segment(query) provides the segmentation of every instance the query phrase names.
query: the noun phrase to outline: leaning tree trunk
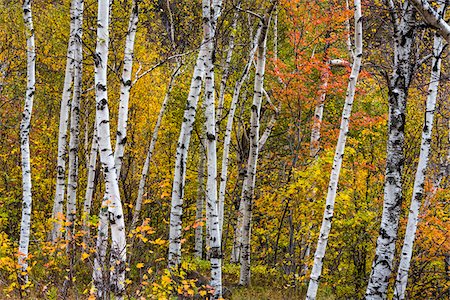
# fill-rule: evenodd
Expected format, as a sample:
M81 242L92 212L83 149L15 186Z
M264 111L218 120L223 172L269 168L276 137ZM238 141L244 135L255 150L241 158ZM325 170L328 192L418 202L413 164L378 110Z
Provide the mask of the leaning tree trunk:
M246 176L244 184L245 188L242 193L242 198L241 205L243 205L242 228L242 242L240 258L241 265L239 285L248 286L250 282L250 244L251 224L252 206L256 176L256 172L259 148L258 149L260 122L260 116L263 91L263 87L266 58L266 51L267 33L270 20L270 14L274 7L273 5L269 12L264 18L260 36L258 41L257 60L255 74L253 103L251 107L250 134L250 147L249 156L247 164Z
M76 215L78 176L78 152L79 142L80 104L82 89L82 70L83 66L82 41L83 9L84 4L82 0L78 0L74 12L75 23L74 42L73 50L75 59L74 68L74 82L73 93L70 116L70 130L69 153L69 163L67 200L66 215L67 226L66 231L67 239L71 240L73 237Z
M405 300L405 293L407 285L409 268L412 255L413 246L416 234L417 226L419 219L419 212L423 197L426 171L428 165L429 155L431 144L434 115L435 111L441 67L441 57L444 46L443 38L437 35L434 37L433 52L433 58L431 66L431 70L430 82L428 90L427 102L424 122L419 160L414 183L413 194L410 206L407 224L396 281L394 299ZM442 12L446 5L441 5Z
M228 118L225 133L223 146L222 163L220 176L219 197L219 224L221 236L223 232L224 212L224 206L228 174L229 152L231 142L231 138L235 112L237 104L239 100L241 89L248 76L257 48L259 37L261 33L261 23L259 23L258 29L252 44L252 47L250 51L248 61L239 79L236 83L234 88L233 95L228 114ZM239 255L240 251L240 247L233 247L233 257ZM238 225L236 228L237 235L241 236L241 229ZM232 262L237 262L239 257L236 257ZM236 242L235 245L239 245Z
M389 281L393 268L393 262L397 237L398 226L403 198L402 191L402 172L404 161L404 134L406 101L412 73L411 60L411 50L415 35L415 13L411 3L406 0L401 16L401 21L395 20L395 38L394 42L395 48L394 69L390 79L388 100L389 108L387 154L383 208L381 224L376 248L376 252L366 292L366 299L386 299ZM395 12L396 7L390 7L391 11Z
M77 10L78 0L72 0L70 10L70 27L65 74L60 111L60 117L58 139L57 173L56 184L56 189L53 207L52 217L55 221L51 233L50 238L53 242L62 235L61 227L63 216L63 209L65 190L66 169L67 143L67 133L69 118L70 104L71 100L74 71L75 57L74 49L76 29L76 20L75 16Z
M323 263L323 259L325 255L329 234L331 230L332 219L334 214L334 208L337 191L340 172L345 148L346 140L349 129L349 124L353 102L355 96L356 86L360 70L362 57L362 23L361 4L360 0L354 0L355 10L354 14L355 28L355 56L353 60L352 69L349 79L346 98L343 109L339 135L336 147L328 189L324 213L317 246L314 258L314 262L310 277L306 299L311 300L316 299L319 281L322 271Z
M237 8L234 14L232 24L230 28L230 34L228 48L226 57L219 89L218 100L217 112L216 121L216 131L220 133L220 125L222 120L222 116L224 107L225 92L227 84L228 79L230 74L230 66L233 52L235 44L235 34L241 1L238 1Z
M138 193L136 201L135 208L133 215L130 232L134 229L137 223L141 209L144 193L145 186L149 170L150 163L153 155L154 150L158 137L159 130L161 125L162 119L165 113L175 79L179 75L180 71L180 65L178 65L173 73L169 82L165 96L159 112L157 120L155 126L153 130L152 136L149 147L147 151L147 155L144 164L139 183L138 189Z
M34 31L31 6L31 0L25 0L23 3L23 15L25 26L25 31L27 48L27 85L25 97L25 101L22 120L20 126L21 157L22 171L22 186L23 190L22 207L22 215L20 228L20 232L18 256L18 263L20 267L19 272L19 284L26 284L28 280L27 268L28 266L27 260L30 235L32 199L32 191L30 157L29 135L31 123L31 119L35 89L35 57L36 59L35 48Z
M205 42L203 39L200 49L192 78L190 89L184 114L177 146L175 162L174 178L173 182L170 218L169 243L168 263L169 267L175 267L179 265L181 257L181 245L182 223L181 221L186 171L186 165L190 139L197 110L198 100L204 75L204 64L206 52L204 48Z
M126 37L123 63L124 63L121 81L120 84L120 97L118 119L118 125L116 137L116 143L114 153L115 168L118 177L120 177L122 163L127 136L128 106L130 95L130 91L132 84L131 78L133 66L134 49L135 39L137 29L139 8L138 5L139 0L133 0Z
M114 159L111 145L109 121L109 114L107 90L107 69L108 55L109 33L109 0L99 0L98 5L98 14L97 43L95 57L95 66L96 106L96 120L100 158L103 169L105 180L106 200L104 201L107 206L109 222L111 227L111 258L116 264L111 270L111 278L115 279L110 284L113 291L117 299L123 299L125 290L126 241L124 219L117 176L115 169Z

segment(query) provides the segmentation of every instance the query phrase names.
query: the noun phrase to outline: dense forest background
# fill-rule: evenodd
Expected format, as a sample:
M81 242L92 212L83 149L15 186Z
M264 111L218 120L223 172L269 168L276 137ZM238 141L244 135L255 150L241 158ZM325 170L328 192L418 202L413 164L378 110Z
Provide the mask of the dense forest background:
M213 13L210 21L214 34L210 41L213 83L206 72L205 89L201 89L186 160L182 208L181 262L172 263L168 257L170 224L180 131L190 95L197 56L205 41L205 1L210 3L212 12L217 1L144 0L140 1L113 0L110 4L107 80L109 119L113 149L116 145L123 79L125 44L130 32L130 14L136 9L139 15L134 45L124 154L117 180L119 188L126 234L126 258L115 255L114 248L105 251L101 266L102 284L93 281L94 261L100 259L97 232L105 208L106 178L101 152L92 167L92 149L97 133L96 113L97 71L99 3L85 0L82 23L82 76L79 105L78 131L71 127L72 118L68 121L63 182L69 194L69 152L75 155L77 175L71 183L75 193L75 216L69 216L65 202L63 214L54 214L54 204L57 185L61 109L71 33L71 4L82 1L32 0L36 59L35 90L29 137L32 189L32 208L27 267L23 268L18 251L22 217L23 187L20 127L27 83L27 37L21 1L0 0L0 299L93 299L97 298L128 299L183 299L217 297L217 286L210 282L210 260L221 259L222 296L227 299L300 299L306 296L324 213L338 138L341 130L341 114L347 99L349 78L355 58L356 27L354 4L343 1L314 0L246 1L224 0L216 24ZM363 53L343 159L317 298L326 299L381 299L393 296L421 150L421 144L430 92L430 73L437 70L433 59L442 59L441 75L431 81L439 84L423 188L418 226L407 281L406 299L450 299L450 208L449 204L450 140L450 93L447 45L437 56L432 47L437 31L413 8L409 33L404 33L392 24L393 15L403 19L410 1L361 1ZM404 35L412 41L406 64L410 66L402 125L404 142L401 146L401 192L398 234L392 239L395 249L386 293L379 297L366 294L376 251L386 194L385 181L389 136L393 129L389 113L394 104L390 99L398 91L392 79L398 72L398 39ZM211 148L208 139L208 99L215 94L217 120L213 123L217 139L217 181L215 192L219 189L227 122L238 82L243 84L237 99L230 137L227 178L224 200L221 235L219 257L215 257L208 204ZM253 189L248 207L251 211L250 248L251 258L244 262L235 256L239 219L251 152L254 109L263 40L265 55L265 71L259 117L260 136L267 132L265 143L260 144ZM125 274L124 291L114 285L116 260L122 260ZM146 174L141 174L153 139L155 144ZM252 281L246 282L240 267L248 262ZM163 105L162 119L156 141L154 132ZM70 149L69 138L77 135L79 146ZM86 197L92 191L92 206L86 211ZM136 201L141 190L142 207L136 214ZM318 121L317 112L322 104L323 114ZM321 137L313 142L314 130Z

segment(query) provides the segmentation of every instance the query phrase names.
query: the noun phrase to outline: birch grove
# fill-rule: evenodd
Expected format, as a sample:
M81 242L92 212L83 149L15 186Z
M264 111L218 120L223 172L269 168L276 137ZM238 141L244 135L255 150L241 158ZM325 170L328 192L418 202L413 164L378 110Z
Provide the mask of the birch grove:
M361 66L363 41L361 2L357 0L354 1L355 46L353 62L348 84L346 97L342 114L339 136L336 147L329 183L324 213L317 246L314 257L314 263L311 272L306 299L316 299L319 281L322 271L323 261L325 254L329 235L331 230L332 220L334 213L334 208L337 192L338 184L347 137L349 129L349 125L352 108L356 90L356 86Z
M20 126L20 141L22 176L22 214L20 226L20 233L18 255L18 264L20 268L19 283L25 285L28 281L28 261L31 225L32 201L32 187L31 174L30 151L30 138L29 138L35 90L36 62L36 58L35 41L31 1L24 1L22 6L23 14L23 18L25 27L27 64L26 71L26 89L23 114Z
M186 1L96 0L38 1L0 2L0 299L194 299L446 299L450 297L450 221L450 85L447 59L450 27L445 16L449 8L447 0L326 1L277 0L233 1L210 0Z

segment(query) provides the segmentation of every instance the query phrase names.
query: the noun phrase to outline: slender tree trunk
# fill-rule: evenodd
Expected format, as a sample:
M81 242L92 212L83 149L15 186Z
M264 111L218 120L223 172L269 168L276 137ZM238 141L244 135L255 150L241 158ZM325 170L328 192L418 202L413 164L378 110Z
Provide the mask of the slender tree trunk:
M226 188L228 176L229 152L231 141L232 130L234 121L234 117L242 86L247 79L257 48L257 44L261 33L261 25L260 23L257 32L253 41L251 50L250 51L248 61L238 81L236 82L230 107L228 114L228 118L225 132L222 159L222 166L220 175L219 198L219 224L221 236L223 232L224 212L224 205L226 192ZM238 243L234 243L236 247L233 247L233 252L232 257L233 262L237 262L240 259L238 258L240 247L237 247ZM237 235L241 236L241 229L238 225L236 228Z
M260 36L258 41L257 60L255 73L254 92L253 103L251 107L250 134L250 150L247 164L245 189L242 192L242 197L241 206L243 203L242 230L242 242L240 259L241 267L239 285L248 286L250 282L250 245L251 225L252 209L256 176L256 172L259 148L258 149L260 122L260 116L263 91L263 87L266 58L266 51L267 33L270 20L270 15L274 7L273 5L264 18Z
M95 122L94 123L94 130L92 140L91 148L89 158L88 167L87 184L86 188L85 199L83 209L83 227L84 235L83 239L86 245L90 236L90 230L89 221L92 202L95 186L95 175L96 171L98 150L97 129Z
M323 117L323 113L326 95L327 93L328 85L331 69L329 63L325 61L325 67L322 72L321 79L321 83L322 83L320 88L319 95L315 109L312 128L311 132L310 151L310 157L317 157L320 147L321 128Z
M361 4L360 0L354 0L355 10L354 14L355 26L355 56L353 60L352 69L349 79L344 107L342 114L339 137L337 142L329 184L324 213L312 269L306 299L311 300L316 299L319 280L322 272L323 262L334 213L334 208L338 185L339 178L345 147L352 107L355 95L356 87L361 65L362 55L362 25Z
M148 175L150 163L152 158L162 120L166 110L175 79L179 75L180 71L180 66L178 65L176 70L173 72L161 107L159 113L152 135L150 145L147 151L147 154L142 171L138 189L138 195L136 201L135 208L132 220L130 233L134 229L137 223L141 209L146 181Z
M432 69L430 78L424 124L423 128L420 155L414 183L413 194L410 206L404 241L401 253L401 257L396 280L394 299L405 299L405 293L408 279L408 275L414 242L419 218L418 216L423 197L426 171L428 164L431 143L434 115L440 77L441 65L441 56L444 46L444 41L439 35L434 36ZM445 9L445 4L441 6L441 12Z
M22 215L20 228L19 249L18 248L19 279L19 284L26 284L28 280L28 276L27 272L28 265L27 261L30 236L32 206L32 186L31 177L30 154L29 135L35 89L35 58L36 60L35 46L34 31L32 15L31 0L25 0L23 3L23 15L25 26L27 62L27 84L24 105L23 115L20 127L21 156L22 172L22 186L23 190L22 207Z
M235 11L233 18L232 24L230 30L230 34L228 47L227 54L223 70L219 91L218 97L217 118L216 116L217 124L217 132L220 132L220 124L221 124L224 105L225 92L227 84L228 79L230 74L230 66L233 52L235 44L235 34L241 1L239 1L237 5L237 9Z
M124 62L123 70L120 85L120 97L118 119L118 125L116 137L116 142L114 154L115 169L118 177L120 177L122 163L127 136L128 106L130 95L130 91L132 84L131 78L133 66L134 49L135 39L137 29L139 9L138 5L140 0L133 0L130 15L127 34L125 39Z
M208 239L209 237L209 252L211 264L211 285L214 289L214 299L222 298L222 267L221 236L219 226L219 219L217 191L217 146L215 112L215 99L214 62L216 21L220 13L220 1L214 0L212 8L210 0L203 0L203 15L207 22L204 28L205 32L206 48L207 53L205 64L205 116L207 171L206 196L206 215L209 226Z
M75 56L74 49L76 29L76 20L75 16L78 2L78 0L71 0L70 15L70 27L65 74L60 111L60 116L58 140L57 172L55 197L53 207L52 218L55 219L51 233L50 239L54 241L62 236L61 226L63 217L63 207L65 195L65 190L67 146L67 132L69 120L69 115L74 72Z
M205 158L204 149L200 149L200 154L198 170L198 175L197 179L198 183L197 195L196 206L196 219L195 236L194 241L195 239L195 244L194 248L195 252L195 257L202 259L203 255L203 227L202 223L203 217L203 211L205 196L204 182L205 162L206 156ZM203 148L202 146L199 148Z
M68 223L66 230L67 239L70 240L73 238L76 215L77 194L78 180L78 154L80 126L80 104L82 89L82 70L83 66L82 41L83 9L84 4L82 0L78 0L75 7L74 12L75 23L74 42L73 50L75 59L74 68L74 82L73 93L70 116L70 130L69 153L68 189L67 194L66 220Z
M181 258L181 245L182 225L181 221L186 171L186 165L190 139L197 110L198 100L204 75L204 63L206 59L205 40L203 39L195 66L191 82L190 89L184 114L177 146L175 164L174 177L172 189L172 193L170 219L169 242L168 266L172 268L179 265Z
M115 279L110 284L113 291L117 299L123 299L125 291L126 238L125 233L124 219L116 170L115 169L114 158L111 145L109 119L109 113L107 91L107 69L109 38L109 0L99 0L98 5L98 17L97 40L95 59L95 74L96 96L96 121L98 133L98 142L100 155L100 159L103 169L105 180L106 198L105 203L108 209L108 217L111 228L111 260L115 262L114 266L111 270L111 278ZM99 240L101 235L99 231Z
M393 260L395 253L395 245L397 238L398 225L403 198L402 191L402 172L404 161L404 134L406 101L412 72L411 61L411 50L415 35L415 26L414 9L411 3L406 1L403 6L400 21L396 20L394 42L395 48L394 69L390 79L389 94L389 109L387 155L384 194L384 200L381 224L376 248L376 252L366 293L366 299L386 299L389 281L393 268ZM390 10L395 12L395 8L391 6Z

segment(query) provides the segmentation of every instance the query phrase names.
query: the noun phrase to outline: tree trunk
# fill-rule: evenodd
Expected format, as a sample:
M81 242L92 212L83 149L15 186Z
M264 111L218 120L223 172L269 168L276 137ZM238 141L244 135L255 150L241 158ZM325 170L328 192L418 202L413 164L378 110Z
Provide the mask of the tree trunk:
M227 54L223 70L219 91L218 98L218 102L216 122L217 132L220 132L220 124L221 124L224 105L225 92L228 78L230 74L230 65L234 48L235 42L234 43L235 38L235 34L241 1L239 1L236 8L233 18L232 24L230 30L230 34L228 47Z
M95 122L94 123L94 130L92 140L91 148L89 157L88 168L87 182L85 198L83 209L83 227L84 235L83 239L86 245L90 236L90 230L89 221L92 202L95 186L95 175L96 171L98 150L97 129Z
M197 179L198 183L196 205L196 219L195 236L194 241L195 239L195 244L194 248L195 252L195 257L202 259L203 255L203 225L199 225L203 223L203 211L205 196L204 182L205 162L205 156L204 151L200 145L200 152L198 171L198 175Z
M111 260L116 263L111 269L111 278L115 279L110 284L113 291L117 299L123 299L125 291L126 238L125 233L124 219L116 170L115 169L114 158L111 146L109 119L109 113L107 91L107 70L109 35L109 0L99 0L98 7L98 17L97 40L95 59L95 66L96 106L96 121L98 133L98 142L100 155L100 159L103 169L105 180L105 188L107 197L103 203L107 205L109 222L111 226ZM101 235L99 231L99 240Z
M224 206L226 191L226 187L228 176L229 151L231 143L231 137L237 103L239 100L241 89L248 76L257 48L257 44L261 33L261 25L260 23L249 54L249 58L240 78L236 83L234 88L232 100L230 106L224 139L222 159L222 166L220 175L219 198L219 224L221 236L223 232L224 212ZM233 262L237 262L239 260L240 248L236 242L233 248L233 253L232 257L234 257ZM237 225L236 231L240 237L241 235L241 228Z
M366 299L386 299L389 280L393 267L393 260L395 253L395 243L397 239L398 226L403 198L402 191L402 172L404 161L404 134L406 101L412 72L411 61L411 50L415 34L415 26L414 9L411 3L406 0L401 15L401 21L395 20L395 30L394 43L395 47L394 68L390 80L388 104L389 102L389 109L387 155L384 194L384 200L381 225L377 241L376 252L366 293ZM391 11L395 12L395 7L390 7Z
M26 284L28 280L27 268L28 266L27 260L30 235L32 204L32 186L31 177L30 154L29 136L31 119L35 89L35 61L36 57L35 50L35 46L34 31L31 6L31 0L25 0L23 3L23 15L25 26L27 62L27 83L22 120L20 126L21 159L22 171L22 189L23 187L22 210L18 255L18 263L20 267L19 274L19 284Z
M349 129L349 124L351 112L356 90L356 86L360 70L362 57L362 23L361 4L360 0L354 0L355 10L354 14L355 28L355 56L353 60L352 69L349 79L346 97L342 114L340 130L335 152L332 169L329 182L325 208L317 246L315 251L314 262L310 277L306 299L311 300L316 299L319 280L322 272L323 260L325 253L332 222L340 172L345 148L346 140Z
M73 76L75 60L74 46L75 42L76 26L76 20L75 16L78 2L78 0L71 0L70 15L70 28L66 63L65 76L60 111L60 117L58 139L57 172L55 197L53 206L52 217L55 221L51 233L50 238L53 242L58 238L60 238L62 233L61 226L63 219L63 209L65 190L67 148L67 131L68 127L70 106L72 91Z
M130 91L132 84L131 78L133 67L134 47L138 21L138 17L139 9L138 4L139 0L133 0L130 15L127 34L125 40L125 46L123 63L124 63L121 81L120 84L120 97L118 119L118 123L114 156L115 167L117 175L120 179L121 168L127 136L128 105L130 96Z
M205 74L205 116L207 171L206 196L206 215L209 226L208 239L209 237L209 248L211 267L211 285L214 289L214 299L218 299L222 298L222 265L221 242L221 236L219 226L219 219L217 191L217 146L215 112L215 99L214 62L216 21L220 13L220 1L213 1L213 7L210 7L210 0L203 0L203 16L207 23L204 28L205 32L206 49Z
M443 38L437 35L434 37L433 50L433 58L431 66L432 69L430 78L424 124L423 128L420 155L414 183L413 194L410 206L404 241L401 253L401 257L396 280L394 299L405 299L405 294L407 283L414 242L416 234L417 226L419 220L418 216L423 197L426 171L428 165L429 155L431 144L434 115L436 104L441 67L441 56L444 46ZM445 8L445 3L440 9L441 14Z
M262 21L263 22L260 36L258 41L257 60L255 73L254 92L253 102L251 107L250 134L250 150L247 164L245 189L243 188L241 204L243 204L242 229L242 242L240 259L241 267L239 285L248 286L250 282L250 246L251 224L252 210L258 155L259 150L258 145L259 140L260 118L261 107L263 92L263 87L266 58L266 51L267 33L270 20L270 15L274 7L273 5Z
M66 228L66 239L70 240L73 238L76 215L78 176L78 154L80 126L80 104L82 89L82 70L83 66L82 39L83 11L83 0L78 0L74 12L75 23L74 42L73 50L75 59L74 68L74 82L73 93L70 116L70 130L69 153L69 163L67 200L66 215L66 220L68 224Z

